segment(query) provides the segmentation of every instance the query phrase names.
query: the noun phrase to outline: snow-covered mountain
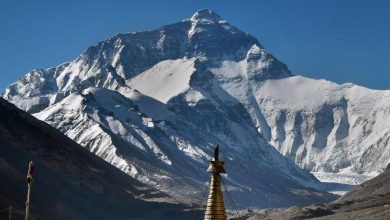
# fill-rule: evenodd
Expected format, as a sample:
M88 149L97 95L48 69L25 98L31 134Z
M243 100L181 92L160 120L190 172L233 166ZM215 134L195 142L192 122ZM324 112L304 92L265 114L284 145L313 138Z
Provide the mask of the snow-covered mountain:
M80 144L135 178L178 198L192 200L204 190L208 177L205 171L214 143L220 143L222 150L222 158L226 161L228 185L238 203L242 205L265 206L282 206L318 202L323 195L305 187L318 185L317 180L306 171L299 169L293 162L310 171L367 173L380 171L389 161L389 151L383 151L387 147L388 135L385 120L376 120L389 112L385 100L389 100L389 92L374 91L351 85L338 85L324 81L312 80L291 74L286 65L280 62L253 37L232 26L215 13L207 9L196 12L191 18L147 32L119 34L89 48L75 60L47 70L40 69L34 70L6 89L3 97L38 118L47 122ZM283 157L277 150L289 158Z

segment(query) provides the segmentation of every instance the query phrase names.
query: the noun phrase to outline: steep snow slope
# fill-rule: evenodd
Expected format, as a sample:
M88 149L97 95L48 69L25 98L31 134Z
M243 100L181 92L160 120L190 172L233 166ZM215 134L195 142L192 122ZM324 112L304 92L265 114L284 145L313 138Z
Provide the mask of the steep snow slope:
M168 60L160 62L144 72L129 80L128 84L130 87L138 90L142 93L146 95L154 98L166 104L171 98L176 96L184 92L190 88L189 84L191 75L194 71L194 67L193 69L195 59L191 59L187 60L177 59L179 60Z

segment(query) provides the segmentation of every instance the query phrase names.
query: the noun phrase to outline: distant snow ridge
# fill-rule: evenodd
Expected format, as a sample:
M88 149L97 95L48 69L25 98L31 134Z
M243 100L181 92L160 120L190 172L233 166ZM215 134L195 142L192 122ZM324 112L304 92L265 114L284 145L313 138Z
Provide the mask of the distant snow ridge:
M292 75L287 67L262 47L256 39L232 26L214 12L206 9L197 12L189 19L146 32L119 34L89 48L75 60L47 70L34 70L6 89L2 96L16 105L55 127L80 144L133 177L182 200L192 201L202 192L209 177L205 170L212 153L212 144L219 143L222 148L222 158L226 161L227 179L236 201L241 206L275 207L319 202L325 197L307 187L317 187L320 183L309 173L299 168L294 163L310 171L365 173L380 172L389 162L389 121L384 117L389 115L389 91L375 91L352 85L338 85L326 81L314 80Z

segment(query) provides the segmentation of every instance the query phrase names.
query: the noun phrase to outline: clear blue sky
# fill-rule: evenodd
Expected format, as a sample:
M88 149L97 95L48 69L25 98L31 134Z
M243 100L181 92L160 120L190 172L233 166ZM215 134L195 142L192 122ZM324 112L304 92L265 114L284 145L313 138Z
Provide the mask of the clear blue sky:
M257 37L262 44L278 58L287 64L293 73L317 79L322 78L340 83L350 82L376 89L390 89L390 0L274 0L196 0L192 1L178 0L134 1L126 0L94 1L70 0L65 1L53 0L1 0L0 8L0 91L29 71L35 68L48 68L74 59L88 47L116 33L148 30L189 17L196 11L203 8L208 8L215 11L236 27Z

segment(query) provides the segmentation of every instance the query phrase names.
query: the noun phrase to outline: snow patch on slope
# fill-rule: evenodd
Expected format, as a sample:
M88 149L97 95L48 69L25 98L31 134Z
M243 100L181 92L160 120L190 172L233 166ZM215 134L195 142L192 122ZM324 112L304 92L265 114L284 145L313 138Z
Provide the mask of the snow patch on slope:
M271 99L275 102L277 102L279 106L283 108L296 109L301 109L307 106L314 107L322 105L324 102L328 102L336 101L340 97L334 95L334 92L342 92L343 86L340 86L332 82L324 80L316 80L310 79L300 76L294 76L286 79L276 80L269 80L264 83L256 92L256 96L267 99Z
M202 93L193 89L191 89L187 91L185 95L185 99L189 106L194 106L200 101L207 98L202 94Z
M183 59L171 60L167 60L160 62L144 72L131 79L127 83L128 85L146 95L158 100L163 103L167 103L171 98L176 96L186 91L190 88L189 84L190 78L192 74L195 70L194 65L195 58L189 59L185 58Z

